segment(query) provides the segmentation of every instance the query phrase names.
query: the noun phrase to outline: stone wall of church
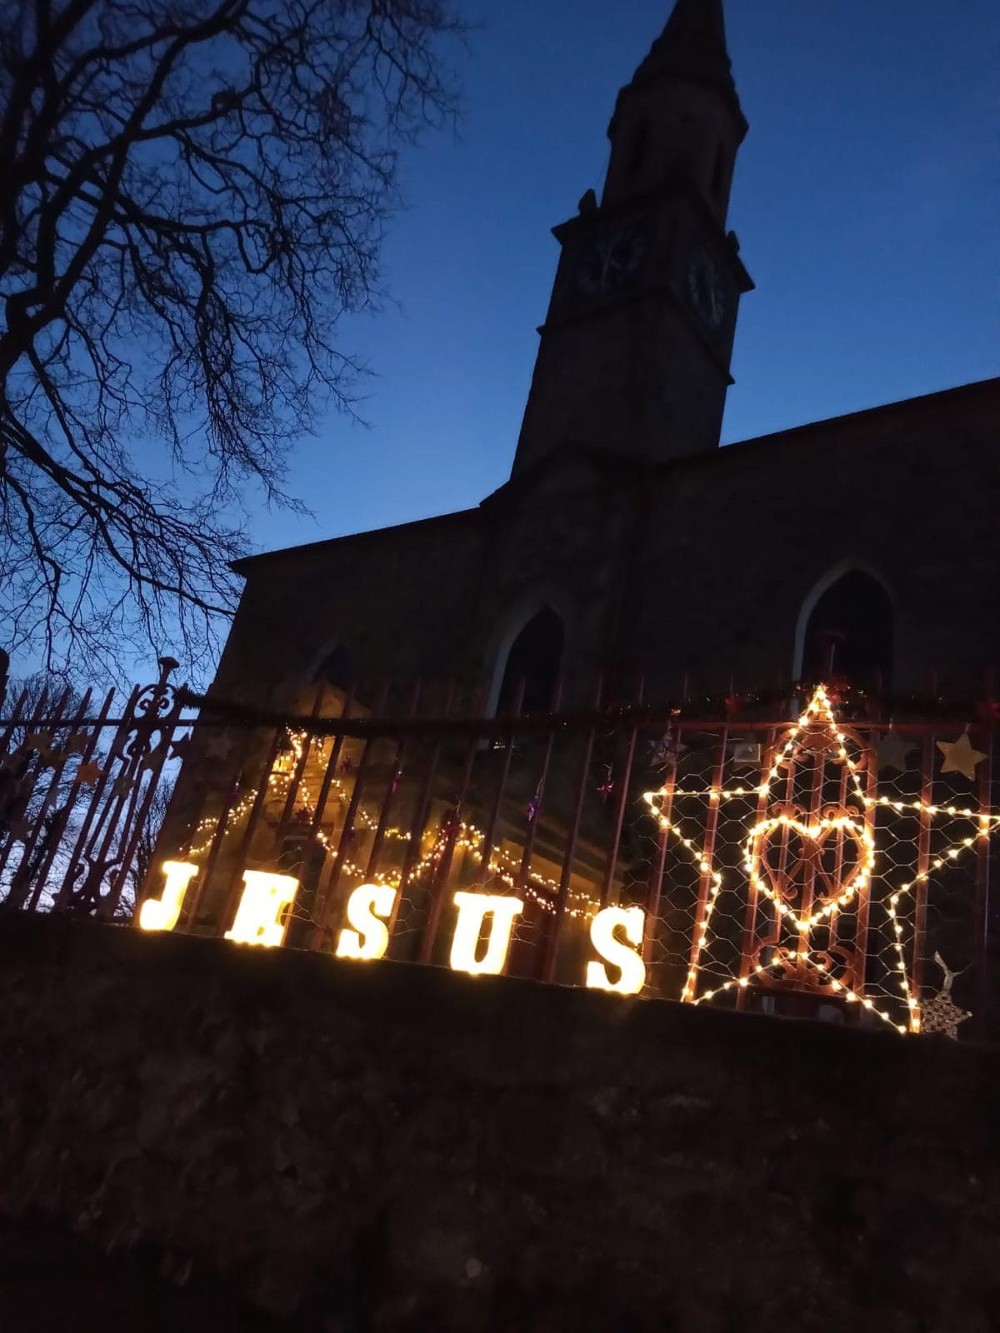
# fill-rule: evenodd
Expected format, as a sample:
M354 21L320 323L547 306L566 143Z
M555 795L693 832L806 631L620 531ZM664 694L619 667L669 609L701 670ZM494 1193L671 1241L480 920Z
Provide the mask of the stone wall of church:
M360 677L488 680L513 632L543 604L553 607L566 623L567 702L585 703L602 668L624 668L629 679L645 675L647 693L676 693L685 677L691 691L766 688L791 679L795 664L797 623L813 589L835 568L860 565L884 583L894 607L896 688L924 691L933 673L943 691L981 690L987 669L1000 666L1000 622L993 611L1000 588L1000 554L992 537L1000 478L996 423L1000 416L1000 380L817 424L660 468L640 469L578 450L558 453L534 477L522 478L473 511L284 552L249 564L247 587L218 676L221 691L279 689L287 702L306 683L325 652L337 643L348 645Z
M663 472L638 521L645 525L644 552L637 579L632 654L640 661L662 664L675 676L688 671L693 687L725 692L732 674L744 689L791 678L798 617L813 588L837 565L857 565L874 573L885 584L895 609L896 687L924 691L933 673L942 688L981 690L987 670L1000 667L1000 624L995 609L1000 587L1000 549L993 538L1000 485L1000 382L994 381L728 448Z
M138 1254L189 1290L184 1327L211 1327L198 1302L246 1328L257 1325L232 1313L243 1300L276 1312L284 1328L462 1333L717 1333L793 1326L802 1333L993 1333L1000 1301L996 1256L1000 1238L1000 1052L946 1042L719 1012L392 963L366 965L46 918L6 918L0 933L0 1225L8 1251L29 1255L33 1236L47 1236L46 1264L19 1268L13 1290L35 1321L5 1328L77 1327L46 1318L61 1305L70 1232L118 1266ZM33 1302L22 1290L34 1270Z
M270 697L279 706L293 706L326 655L339 644L348 648L356 681L366 683L369 696L375 684L387 680L410 681L421 675L437 680L468 675L470 643L462 630L478 599L483 563L483 534L476 510L299 548L250 564L245 590L215 679L220 694L248 694L255 699Z

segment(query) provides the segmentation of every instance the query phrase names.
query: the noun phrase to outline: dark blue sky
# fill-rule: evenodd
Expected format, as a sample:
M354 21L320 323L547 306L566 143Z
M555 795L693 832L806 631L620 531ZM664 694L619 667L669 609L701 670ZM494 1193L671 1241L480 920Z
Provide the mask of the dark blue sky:
M997 374L1000 348L1000 265L997 258L1000 150L1000 4L985 0L726 0L728 34L736 81L751 129L739 159L729 221L758 289L742 302L723 439L728 442ZM263 513L254 531L265 549L414 519L475 504L508 476L557 255L549 227L571 215L588 185L600 189L607 158L606 128L616 95L663 26L672 0L478 0L483 22L458 70L467 103L458 141L443 135L408 153L402 174L407 210L392 223L385 251L384 281L399 307L344 326L341 339L377 372L366 387L367 431L335 416L295 450L290 486L315 511L315 520Z

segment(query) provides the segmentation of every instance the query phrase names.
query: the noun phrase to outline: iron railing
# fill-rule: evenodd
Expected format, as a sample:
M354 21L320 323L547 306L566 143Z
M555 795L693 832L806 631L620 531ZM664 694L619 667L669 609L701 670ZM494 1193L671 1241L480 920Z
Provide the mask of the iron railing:
M107 920L130 920L138 902L161 893L166 859L195 866L175 929L219 936L232 929L248 869L273 870L298 881L283 933L287 946L335 952L349 896L361 884L391 888L388 957L447 965L459 891L515 896L522 902L505 963L508 974L581 985L595 950L589 932L595 915L610 905L641 908L645 995L914 1030L946 1028L981 1037L993 1033L995 960L989 886L1000 822L994 802L995 731L985 722L968 733L981 758L963 773L946 762L963 728L944 719L847 716L806 693L698 717L691 708L643 703L640 689L610 705L596 686L588 710L482 718L482 696L457 689L356 692L320 685L292 714L263 712L210 698L198 710L170 684L167 660L158 681L123 700L61 697L15 700L0 728L0 891L7 909L83 912Z

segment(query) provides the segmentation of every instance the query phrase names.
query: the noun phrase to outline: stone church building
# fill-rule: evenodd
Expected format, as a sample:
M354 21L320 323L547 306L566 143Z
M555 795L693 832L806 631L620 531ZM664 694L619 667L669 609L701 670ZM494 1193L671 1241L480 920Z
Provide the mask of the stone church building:
M559 677L563 707L586 703L598 674L645 678L646 696L770 687L834 670L889 689L979 689L985 669L1000 660L1000 545L992 538L1000 483L1000 378L718 447L740 301L755 285L728 219L729 189L747 127L726 48L722 0L678 0L665 28L618 96L609 128L610 160L601 198L588 190L575 215L554 228L561 250L510 478L476 507L439 517L251 557L236 566L246 583L214 691L287 708L315 680L452 679L481 684L487 714L509 704L515 676L524 679L526 710L549 706Z

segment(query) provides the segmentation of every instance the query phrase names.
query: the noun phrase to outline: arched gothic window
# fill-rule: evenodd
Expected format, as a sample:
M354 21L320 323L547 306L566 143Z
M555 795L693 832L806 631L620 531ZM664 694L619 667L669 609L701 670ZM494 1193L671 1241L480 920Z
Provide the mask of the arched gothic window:
M508 653L495 712L499 715L512 711L522 680L524 685L521 713L543 713L551 709L561 666L565 637L563 621L551 608L545 607L534 615L524 626L512 643Z
M862 570L854 569L844 573L821 593L809 615L804 632L801 677L808 681L827 679L832 675L844 677L857 686L888 690L891 684L893 649L893 607L887 592L878 580Z

